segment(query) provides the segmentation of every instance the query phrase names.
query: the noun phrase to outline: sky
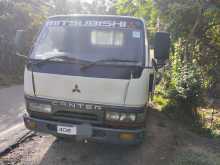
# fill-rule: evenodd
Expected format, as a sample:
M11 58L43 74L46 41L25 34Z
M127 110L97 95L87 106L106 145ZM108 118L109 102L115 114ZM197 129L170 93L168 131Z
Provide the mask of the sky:
M78 1L85 2L90 2L90 3L94 1L95 0L80 0ZM76 1L74 0L66 0L69 1Z

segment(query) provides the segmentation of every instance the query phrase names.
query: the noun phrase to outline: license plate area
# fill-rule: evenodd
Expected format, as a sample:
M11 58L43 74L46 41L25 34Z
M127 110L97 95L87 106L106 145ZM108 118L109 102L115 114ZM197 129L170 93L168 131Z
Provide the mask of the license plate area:
M77 127L75 126L57 126L57 133L67 135L77 135Z

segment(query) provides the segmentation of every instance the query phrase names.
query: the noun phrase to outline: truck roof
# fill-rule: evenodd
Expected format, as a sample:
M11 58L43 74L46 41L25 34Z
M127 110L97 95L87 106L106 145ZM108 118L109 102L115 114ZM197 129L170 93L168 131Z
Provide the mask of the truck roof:
M81 18L79 17L84 18L108 18L112 19L114 18L121 19L119 18L125 19L129 19L138 20L143 22L143 19L131 16L127 16L113 15L101 15L85 14L69 14L67 15L57 15L51 16L47 19L51 20L55 20L75 18Z

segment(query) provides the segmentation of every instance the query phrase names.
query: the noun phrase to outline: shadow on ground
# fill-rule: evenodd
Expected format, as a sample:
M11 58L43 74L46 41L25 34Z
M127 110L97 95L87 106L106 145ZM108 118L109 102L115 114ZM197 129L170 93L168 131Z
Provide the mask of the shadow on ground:
M73 142L58 140L54 140L52 144L49 146L40 162L41 165L45 165L52 164L50 165L63 164L92 165L135 165L143 165L147 164L154 165L162 165L169 164L169 162L173 156L173 154L175 151L175 130L169 120L163 115L159 112L155 110L151 109L149 115L146 125L146 135L145 142L138 146L133 146L113 145L107 144L85 143Z

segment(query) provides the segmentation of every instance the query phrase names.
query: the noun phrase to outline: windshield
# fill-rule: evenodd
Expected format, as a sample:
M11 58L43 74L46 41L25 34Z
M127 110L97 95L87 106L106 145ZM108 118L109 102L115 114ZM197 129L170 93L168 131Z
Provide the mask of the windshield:
M31 59L46 59L60 54L70 56L82 60L90 61L92 62L100 60L109 59L116 59L129 61L139 65L143 64L144 50L143 52L144 38L142 33L142 29L122 28L112 28L88 26L71 26L63 21L51 21L46 23L37 41L34 49L31 55Z

